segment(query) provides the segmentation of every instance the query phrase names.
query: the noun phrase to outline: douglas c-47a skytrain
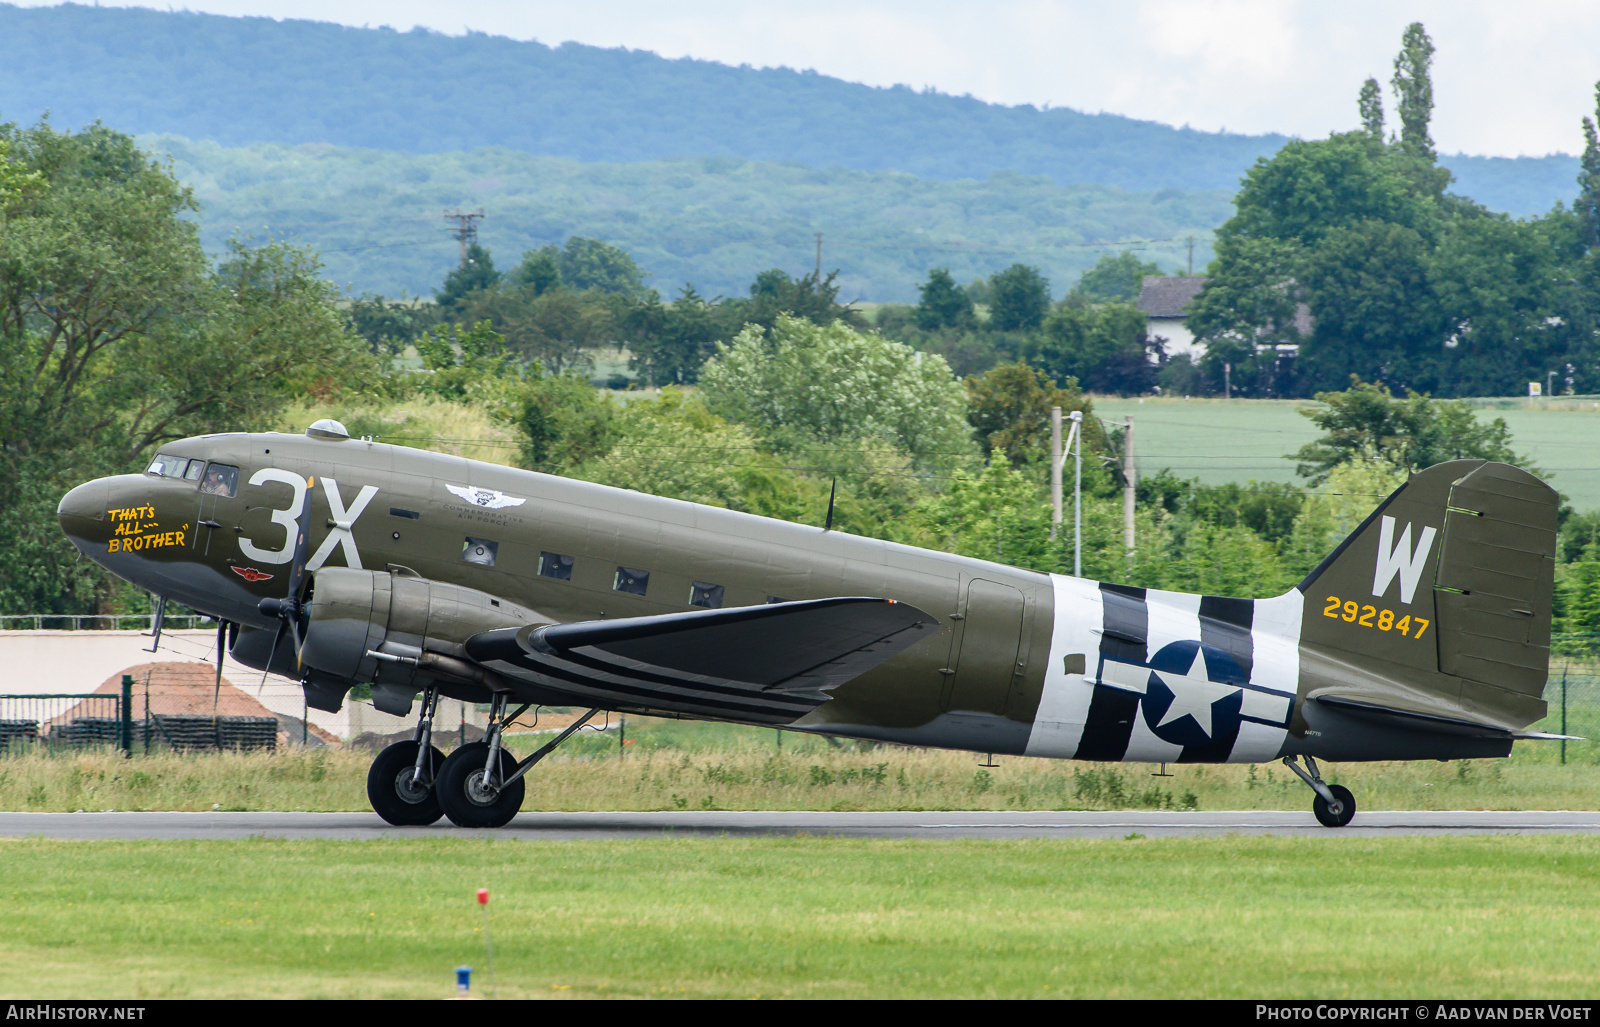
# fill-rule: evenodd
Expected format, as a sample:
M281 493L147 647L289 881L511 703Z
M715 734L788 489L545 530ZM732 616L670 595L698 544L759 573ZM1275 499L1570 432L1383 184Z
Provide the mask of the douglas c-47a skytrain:
M351 438L338 422L320 421L303 434L224 434L166 444L145 472L99 479L76 487L59 504L60 524L81 552L132 583L219 619L218 681L225 642L234 661L300 679L311 707L337 711L350 687L368 682L377 708L406 716L421 697L415 739L388 747L373 762L367 787L374 809L391 824L505 825L520 809L528 770L566 735L520 761L504 748L502 729L531 704L707 719L974 752L1099 761L1233 763L1281 760L1313 789L1315 816L1329 827L1349 823L1356 807L1349 790L1323 782L1316 762L1501 757L1544 715L1558 496L1538 479L1512 466L1469 459L1439 464L1413 475L1292 592L1261 601L1182 594L1047 574L531 472ZM491 706L486 738L443 756L430 740L439 695Z

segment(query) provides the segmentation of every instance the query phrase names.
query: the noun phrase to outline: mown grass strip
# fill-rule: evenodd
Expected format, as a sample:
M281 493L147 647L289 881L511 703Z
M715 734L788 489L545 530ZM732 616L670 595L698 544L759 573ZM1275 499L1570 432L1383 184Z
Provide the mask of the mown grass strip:
M987 842L874 841L797 838L545 843L480 839L391 839L378 842L106 842L0 841L7 879L0 900L8 929L0 943L0 993L30 997L445 997L457 964L478 966L477 992L488 991L476 887L489 887L500 997L652 996L921 997L1594 997L1600 964L1600 839L1571 835L1444 838L1260 838Z

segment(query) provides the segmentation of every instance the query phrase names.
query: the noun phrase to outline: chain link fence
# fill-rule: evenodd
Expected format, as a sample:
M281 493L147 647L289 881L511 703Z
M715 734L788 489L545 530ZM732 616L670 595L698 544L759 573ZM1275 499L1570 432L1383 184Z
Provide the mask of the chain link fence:
M151 711L148 689L139 697L130 676L124 676L120 693L0 695L0 756L38 750L76 750L98 747L118 748L130 755L163 748L181 752L216 750L276 750L280 726L276 716L209 716Z
M156 618L154 614L15 614L0 616L0 631L53 630L138 630L148 634L153 633ZM163 618L164 630L205 628L215 626L215 619L198 614L169 612Z
M1548 716L1530 729L1555 734L1579 736L1580 740L1555 742L1543 741L1518 743L1529 755L1553 762L1600 763L1600 634L1557 634L1552 636L1550 670L1544 693L1549 709Z
M0 695L0 753L15 754L42 746L51 749L78 749L90 747L117 747L127 749L132 743L132 732L124 714L128 707L123 695L50 693L22 695Z

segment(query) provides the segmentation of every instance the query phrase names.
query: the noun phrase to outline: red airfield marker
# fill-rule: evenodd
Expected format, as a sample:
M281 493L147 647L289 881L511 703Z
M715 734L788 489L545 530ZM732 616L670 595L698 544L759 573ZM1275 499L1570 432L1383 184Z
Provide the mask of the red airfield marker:
M479 888L477 892L477 902L483 908L484 929L491 982L491 997L497 998L497 981L494 967L488 910L489 892L487 888Z

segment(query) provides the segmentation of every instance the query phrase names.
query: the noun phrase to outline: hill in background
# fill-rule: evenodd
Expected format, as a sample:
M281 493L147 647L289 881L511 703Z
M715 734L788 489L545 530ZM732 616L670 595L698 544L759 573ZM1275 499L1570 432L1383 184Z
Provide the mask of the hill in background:
M203 241L213 253L233 234L290 239L315 248L325 260L327 278L357 291L432 293L460 254L440 215L442 208L487 209L479 234L502 270L514 265L523 251L575 235L599 238L627 249L652 276L647 282L669 298L687 281L706 295L745 295L755 272L774 266L798 275L814 268L817 231L823 232L823 272L840 269L841 300L914 302L930 267L947 265L962 283L1020 261L1043 268L1060 295L1107 251L1131 249L1170 272L1186 269L1191 234L1197 270L1211 259L1210 230L1232 215L1231 190L1130 192L1102 185L1060 185L1045 177L997 173L982 180L932 181L902 173L812 169L795 164L708 157L617 164L589 163L490 148L465 153L411 154L311 145L262 144L238 149L166 136L138 140L148 152L172 157L175 174L197 190Z
M69 5L36 9L0 5L0 118L30 122L49 109L60 126L72 128L95 119L132 133L169 133L238 147L260 142L317 143L414 153L473 151L486 146L587 162L625 163L710 155L867 171L898 171L933 180L984 179L996 171L1047 177L1059 184L1098 183L1136 192L1167 189L1232 191L1251 162L1281 147L1285 137L1200 132L1108 114L1002 105L903 87L874 88L808 72L743 67L573 44L552 47L476 33L457 37L421 30L355 29L324 23ZM1536 214L1575 194L1576 158L1446 158L1462 192L1497 210Z

